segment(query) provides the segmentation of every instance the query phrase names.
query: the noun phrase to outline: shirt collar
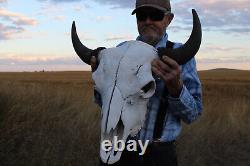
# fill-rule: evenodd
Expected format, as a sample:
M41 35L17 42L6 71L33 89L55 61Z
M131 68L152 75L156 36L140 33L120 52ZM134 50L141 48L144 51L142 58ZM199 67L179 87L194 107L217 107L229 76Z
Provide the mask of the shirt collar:
M161 39L156 45L155 48L164 47L166 47L166 43L168 40L168 35L166 32ZM141 37L139 36L135 39L141 41Z

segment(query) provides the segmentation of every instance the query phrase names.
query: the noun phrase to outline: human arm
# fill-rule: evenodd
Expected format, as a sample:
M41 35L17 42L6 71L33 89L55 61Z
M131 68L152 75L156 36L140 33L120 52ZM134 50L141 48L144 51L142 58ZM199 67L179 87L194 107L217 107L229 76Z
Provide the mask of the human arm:
M152 71L165 82L168 92L169 90L168 103L169 101L168 111L169 111L182 120L187 123L191 123L198 118L202 111L201 92L201 84L198 77L195 60L194 58L192 59L180 68L177 63L175 64L171 59L167 58L162 58L163 61L157 60L152 62ZM168 64L171 63L172 67Z
M178 98L171 97L170 95L168 98L169 106L168 110L178 117L180 117L183 121L187 123L191 123L194 121L201 115L202 111L202 93L201 82L200 82L196 68L196 63L194 58L189 61L189 62L182 66L182 72L181 77L183 81L183 87L181 92Z

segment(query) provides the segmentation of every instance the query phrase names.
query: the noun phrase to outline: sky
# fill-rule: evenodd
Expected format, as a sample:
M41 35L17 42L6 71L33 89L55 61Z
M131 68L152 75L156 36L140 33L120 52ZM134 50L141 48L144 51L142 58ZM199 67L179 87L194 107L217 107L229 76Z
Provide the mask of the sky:
M123 41L134 40L138 35L135 16L132 16L131 13L135 5L135 0L0 0L0 71L39 71L44 70L48 71L67 70L89 70L89 67L81 61L75 53L72 44L70 34L72 21L76 21L77 30L82 42L90 48L94 49L101 46L106 47L114 47ZM188 39L192 29L192 18L191 9L194 8L199 13L203 31L203 37L201 47L196 56L197 66L198 70L204 70L218 68L232 68L237 69L250 70L250 29L250 0L208 0L204 1L198 0L172 0L172 11L175 16L167 31L170 40L183 43Z

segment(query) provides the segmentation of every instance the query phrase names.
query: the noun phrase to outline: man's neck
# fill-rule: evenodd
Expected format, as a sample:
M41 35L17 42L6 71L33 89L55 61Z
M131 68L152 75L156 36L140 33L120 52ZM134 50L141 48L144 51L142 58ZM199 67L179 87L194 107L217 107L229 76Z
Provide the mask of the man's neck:
M142 37L143 36L139 36L135 39L143 42L144 42L154 47L162 47L161 44L162 40L165 44L167 42L168 36L166 32L159 40L155 41L151 40L147 40Z

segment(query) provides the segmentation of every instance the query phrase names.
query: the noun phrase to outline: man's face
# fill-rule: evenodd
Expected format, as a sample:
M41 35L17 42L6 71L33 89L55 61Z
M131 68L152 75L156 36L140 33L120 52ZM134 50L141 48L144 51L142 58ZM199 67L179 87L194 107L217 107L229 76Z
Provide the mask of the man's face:
M142 41L143 41L151 45L155 46L160 40L165 33L167 26L169 25L173 18L173 15L171 14L166 14L159 10L153 8L147 7L143 7L136 12L137 22L138 31L141 37Z

